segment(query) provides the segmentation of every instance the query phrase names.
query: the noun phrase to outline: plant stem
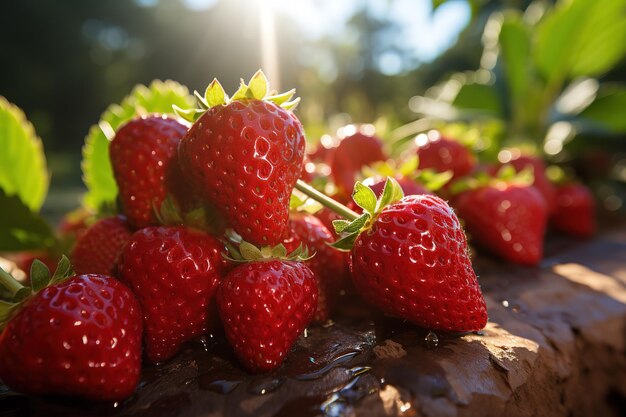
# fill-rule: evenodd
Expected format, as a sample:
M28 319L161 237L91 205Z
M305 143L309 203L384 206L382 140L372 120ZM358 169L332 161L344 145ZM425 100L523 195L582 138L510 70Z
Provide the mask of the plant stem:
M13 296L21 289L25 287L19 283L15 278L1 268L0 269L0 285L4 286L8 290L10 291Z
M340 203L320 192L301 180L298 180L295 186L295 188L314 200L350 221L354 220L360 216L357 213Z

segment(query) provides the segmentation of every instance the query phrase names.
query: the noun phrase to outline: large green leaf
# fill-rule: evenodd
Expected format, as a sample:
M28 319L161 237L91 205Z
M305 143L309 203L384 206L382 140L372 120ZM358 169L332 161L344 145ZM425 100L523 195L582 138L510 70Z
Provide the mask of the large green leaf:
M10 196L0 189L0 207L2 207L2 216L0 216L0 251L16 251L49 248L56 246L56 242L53 231L48 223L41 217L32 211L15 195Z
M494 86L480 83L466 83L461 86L456 96L451 104L457 109L466 111L469 110L478 114L496 117L501 117L503 112L500 98Z
M500 48L500 63L506 76L507 85L515 108L514 110L518 110L524 103L524 98L527 94L531 81L531 70L529 67L530 45L530 31L527 25L523 22L523 18L520 12L514 11L506 13L502 23L498 41Z
M41 140L36 134L32 125L26 118L23 112L17 107L8 102L4 97L0 96L0 188L10 195L17 195L30 210L38 211L43 203L47 193L49 181L45 157Z
M609 87L601 88L595 100L584 110L579 114L579 118L585 122L600 129L618 133L626 133L626 117L625 113L626 105L626 87L621 87L613 86Z
M547 14L537 27L533 56L536 66L551 85L565 80L580 76L596 76L610 69L626 54L626 0L573 0L559 2L556 8Z
M139 115L154 113L173 114L172 106L174 105L184 108L192 107L195 101L186 87L172 81L164 81L155 80L147 87L143 85L137 85L128 96L123 99L121 103L109 106L102 116L99 123L91 127L85 141L82 166L83 174L83 179L88 189L85 199L85 204L90 208L99 209L105 206L114 204L118 190L114 178L109 158L109 143L116 130L124 123Z

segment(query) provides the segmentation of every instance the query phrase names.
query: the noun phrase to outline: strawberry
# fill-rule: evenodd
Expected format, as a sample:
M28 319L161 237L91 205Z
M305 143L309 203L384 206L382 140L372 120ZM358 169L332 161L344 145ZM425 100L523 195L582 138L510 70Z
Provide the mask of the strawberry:
M35 395L50 394L82 397L87 399L116 401L124 399L132 394L139 380L141 361L141 316L139 306L131 291L116 279L100 275L76 275L66 279L71 268L65 257L51 281L48 274L41 275L41 271L33 281L33 295L20 305L13 304L9 310L12 315L0 337L0 376L5 384L17 391ZM0 270L1 280L5 285L12 278ZM30 293L31 289L22 287L16 294Z
M214 318L214 295L221 278L222 260L221 253L223 246L218 240L202 232L182 227L159 226L141 229L133 234L121 254L118 267L120 279L133 289L142 307L144 327L144 345L148 360L155 363L164 361L176 354L183 343L208 332Z
M543 160L537 157L525 155L522 155L510 161L508 164L512 165L519 173L524 169L531 169L534 176L533 186L537 188L546 202L548 211L550 213L554 213L556 206L556 191L554 185L550 182L545 173L545 164Z
M267 97L268 83L262 72L257 72L248 85L242 83L240 88L229 101L219 83L215 79L208 88L205 97L200 102L204 110L178 113L196 121L180 143L179 152L181 165L186 176L200 190L206 201L216 207L237 233L250 242L265 245L274 245L281 242L287 230L290 196L295 183L302 171L305 146L305 139L301 123L291 111L299 100L289 101L294 94L294 90L282 95Z
M290 228L290 235L283 243L288 251L294 251L300 245L305 245L316 254L306 264L311 270L316 278L319 297L316 311L313 320L319 323L325 323L329 318L340 291L346 266L346 260L343 253L329 246L334 240L334 236L320 220L312 215L300 213L292 213L289 224Z
M357 175L360 174L362 168L377 161L385 161L387 158L383 150L383 143L378 137L364 134L365 133L357 132L342 139L332 155L331 168L332 177L338 189L338 193L348 197L352 191Z
M536 265L543 257L543 241L548 215L545 200L534 186L497 182L463 192L454 201L459 215L466 223L466 229L476 243L512 262L527 265Z
M595 204L593 196L587 187L579 183L570 183L556 187L556 209L551 218L552 224L555 229L574 236L585 237L590 237L596 232L595 208Z
M229 250L233 260L245 263L236 267L227 274L217 293L217 304L226 335L237 356L245 367L252 372L270 371L280 366L298 337L313 318L318 300L317 286L313 273L304 263L293 260L300 254L299 250L282 260L286 253L284 245L277 245L273 250L266 246L261 250L246 242L242 242L239 247L240 252L231 246Z
M191 193L182 177L177 157L177 148L180 141L187 131L187 127L174 119L157 115L141 117L130 121L119 129L110 145L110 158L115 178L119 188L119 198L123 212L131 225L137 228L158 224L154 211L159 208L169 192L174 193L181 204L186 203Z
M374 191L357 181L352 198L364 211L360 216L335 203L325 202L352 220L335 221L335 228L343 237L333 246L350 251L352 279L357 290L365 300L385 313L399 317L428 329L456 332L476 331L484 327L487 321L486 305L471 264L465 235L457 217L449 206L436 195L415 195L404 197L398 183L393 178L389 178L381 196L377 201ZM311 188L298 183L297 189L321 202L326 199Z
M75 271L79 274L84 274L91 273L95 274L114 275L116 271L116 264L123 247L132 234L125 220L122 216L115 216L101 219L89 227L77 241L73 249L71 258L74 265Z
M433 169L439 172L450 171L453 173L452 179L456 179L470 173L476 165L476 159L469 149L456 141L442 136L437 131L433 131L428 134L428 140L423 144L418 144L417 155L418 155L420 168L426 168Z

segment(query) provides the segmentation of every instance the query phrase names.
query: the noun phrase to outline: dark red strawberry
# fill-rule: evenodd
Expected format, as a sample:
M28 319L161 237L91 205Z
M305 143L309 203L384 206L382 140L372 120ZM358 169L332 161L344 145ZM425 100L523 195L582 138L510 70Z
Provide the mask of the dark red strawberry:
M455 205L459 216L464 220L468 233L477 244L491 251L512 262L528 265L536 265L543 257L543 242L548 216L545 200L534 186L510 184L502 182L491 185L487 185L464 192L455 199Z
M217 301L220 315L227 337L237 356L245 367L252 372L260 372L273 370L281 364L298 337L313 318L316 309L318 298L316 281L310 269L302 262L281 259L263 258L260 251L256 248L258 258L234 268L225 278L217 293ZM250 251L240 246L242 254Z
M71 257L76 273L81 274L93 273L94 274L115 275L117 262L119 256L124 246L132 234L124 218L120 216L114 216L101 219L88 228L77 241L73 249Z
M144 326L144 345L148 360L152 362L162 362L176 354L182 343L207 333L214 320L214 295L221 278L223 244L211 236L201 232L182 227L170 227L163 226L144 228L134 233L126 245L121 255L118 268L120 279L132 288L142 307Z
M545 173L545 164L543 160L537 157L525 155L521 155L507 163L511 165L519 172L529 167L533 172L534 178L533 186L537 188L546 202L548 211L549 213L553 213L556 208L556 193L554 185L550 182Z
M342 234L342 239L334 244L338 248L351 249L351 269L354 285L364 299L384 312L407 320L429 329L456 332L476 331L484 327L487 321L486 305L471 264L464 232L453 210L441 198L431 195L415 195L403 197L401 187L390 177L381 196L378 201L373 191L359 182L355 186L353 197L363 210L364 214L357 216L351 215L352 220L335 222L336 230ZM298 190L321 202L325 198L316 194L315 190L298 184ZM346 212L344 207L336 207L338 211Z
M332 248L328 245L335 241L334 236L318 218L312 215L300 213L292 213L289 224L289 237L283 242L288 252L293 252L301 244L306 246L316 256L305 262L316 278L319 296L318 303L314 318L314 322L323 323L329 319L337 301L338 296L343 284L347 261L344 253Z
M141 315L138 303L130 290L114 278L98 275L78 275L61 282L56 273L50 286L40 289L15 312L0 336L0 377L6 385L19 392L36 395L49 394L81 397L94 400L122 400L132 394L139 380L141 363Z
M428 136L428 140L425 144L420 144L417 150L417 154L419 159L419 165L421 169L433 169L439 172L452 171L454 179L467 175L473 170L476 164L476 158L468 148L456 141L442 136L436 132L431 132Z
M377 137L358 132L342 139L337 148L335 149L330 166L331 166L332 177L338 189L338 193L344 196L350 196L355 182L363 167L378 161L385 161L387 158L383 150L383 142Z
M268 83L260 71L252 79L249 86L243 84L239 91L228 101L220 84L215 79L207 90L205 101L201 102L204 107L196 121L182 141L179 150L181 165L188 179L198 186L205 199L219 210L236 232L246 240L261 245L274 245L282 241L287 229L290 196L296 181L301 176L305 146L305 139L301 123L290 110L297 104L297 100L289 101L295 91L279 96L267 97Z
M555 229L568 234L585 238L590 237L596 232L595 203L593 196L587 187L579 183L570 183L556 187L556 209L551 218L552 223Z
M179 203L186 206L191 192L183 179L178 165L177 152L178 144L187 131L187 127L176 120L163 116L145 116L128 122L118 130L110 146L110 157L113 170L119 189L119 198L123 212L131 225L137 228L158 224L154 209L159 209L169 192L179 198Z
M87 229L93 214L82 208L79 208L65 215L61 220L57 227L57 233L60 238L70 246L78 240Z

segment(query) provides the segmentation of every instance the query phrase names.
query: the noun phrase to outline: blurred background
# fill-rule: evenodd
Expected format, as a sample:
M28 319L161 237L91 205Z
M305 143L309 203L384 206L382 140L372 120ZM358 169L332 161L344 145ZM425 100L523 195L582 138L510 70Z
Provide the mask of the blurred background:
M295 87L303 100L298 112L311 142L347 123L375 123L382 137L397 144L433 127L447 130L468 141L488 159L506 158L502 146L522 146L544 155L553 163L571 165L585 178L610 178L599 192L606 208L616 210L623 206L620 194L626 180L626 59L626 8L623 0L586 1L394 0L68 0L62 1L26 0L5 3L0 18L0 94L23 109L43 140L52 181L48 204L74 207L83 187L80 172L81 147L89 129L111 103L119 103L137 83L147 85L154 79L173 79L193 90L202 91L215 76L233 93L241 77L247 79L262 66L273 84L284 90Z

